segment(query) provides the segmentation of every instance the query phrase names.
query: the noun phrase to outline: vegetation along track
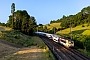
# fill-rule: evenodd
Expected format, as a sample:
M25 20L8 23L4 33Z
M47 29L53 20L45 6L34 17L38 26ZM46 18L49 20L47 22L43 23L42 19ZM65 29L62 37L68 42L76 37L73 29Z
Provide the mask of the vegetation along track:
M61 60L90 60L90 57L87 56L74 49L72 49L68 48L68 49L57 43L56 43L53 41L46 38L45 37L39 37L42 38L42 39L46 45L47 45L56 57L56 59Z

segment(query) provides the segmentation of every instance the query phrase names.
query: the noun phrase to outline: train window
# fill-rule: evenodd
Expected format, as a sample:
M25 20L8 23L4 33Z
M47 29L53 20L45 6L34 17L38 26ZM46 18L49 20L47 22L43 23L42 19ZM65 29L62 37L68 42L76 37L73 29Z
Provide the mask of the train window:
M73 41L70 42L73 43Z

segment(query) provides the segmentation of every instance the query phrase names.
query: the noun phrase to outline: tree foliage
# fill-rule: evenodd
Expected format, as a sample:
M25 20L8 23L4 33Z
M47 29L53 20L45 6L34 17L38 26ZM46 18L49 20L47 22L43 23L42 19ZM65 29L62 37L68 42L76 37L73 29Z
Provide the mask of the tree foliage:
M86 46L86 49L90 51L90 48L87 47L90 47L90 35L84 35L80 34L76 34L72 36L75 43L75 47L76 46L80 48L84 48L84 50Z
M50 23L56 23L57 21L57 23L61 22L60 26L64 28L66 28L70 27L70 22L72 26L72 27L76 27L78 25L87 23L90 24L90 6L83 8L80 13L79 11L77 14L73 15L65 16L64 14L62 18L55 20L51 20Z
M6 26L6 24L1 22L0 21L0 26Z
M38 27L38 31L39 31L43 32L44 30L43 24L38 24L37 27Z
M14 17L15 7L15 3L12 3L11 8L11 12L13 17L12 18L12 25L11 25L13 29L14 27Z
M11 8L11 13L13 14L15 10L15 3L12 3Z
M27 34L32 35L32 34L36 28L35 28L37 24L36 23L36 19L32 16L29 15L26 10L16 10L18 11L14 12L14 16L10 15L9 18L8 23L7 21L7 26L12 27L12 23L13 23L13 29L22 31L23 33ZM12 21L14 17L14 21L12 22Z

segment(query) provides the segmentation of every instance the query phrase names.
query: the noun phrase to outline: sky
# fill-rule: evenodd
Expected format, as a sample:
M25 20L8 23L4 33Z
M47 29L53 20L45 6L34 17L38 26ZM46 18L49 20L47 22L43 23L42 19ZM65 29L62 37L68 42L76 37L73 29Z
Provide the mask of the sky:
M0 22L5 23L8 21L9 17L7 16L11 15L11 7L12 3L15 3L15 11L20 10L26 10L30 16L34 16L36 20L37 24L49 24L51 20L55 20L60 19L64 14L65 16L77 14L79 12L85 7L90 6L90 0L0 0Z

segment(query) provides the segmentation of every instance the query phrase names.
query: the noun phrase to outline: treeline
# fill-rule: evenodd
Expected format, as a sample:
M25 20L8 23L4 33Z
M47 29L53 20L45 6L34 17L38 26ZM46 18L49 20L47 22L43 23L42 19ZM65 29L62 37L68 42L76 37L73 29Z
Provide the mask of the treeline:
M6 24L1 22L0 21L0 26L6 26Z
M51 19L50 24L53 23L58 23L62 21L59 19L56 20L52 20Z
M88 23L88 27L90 23L90 6L84 8L80 11L82 12L80 12L75 15L73 15L65 16L64 14L62 18L55 21L55 20L52 21L51 19L50 23L61 22L60 26L64 28L66 28L70 27L71 24L73 26L71 27L76 27L77 25L81 25L82 23L82 25L86 23Z

